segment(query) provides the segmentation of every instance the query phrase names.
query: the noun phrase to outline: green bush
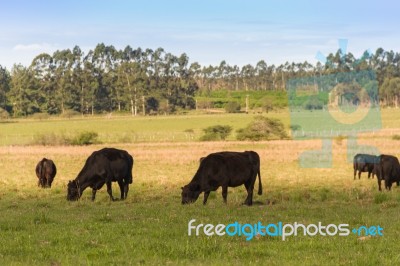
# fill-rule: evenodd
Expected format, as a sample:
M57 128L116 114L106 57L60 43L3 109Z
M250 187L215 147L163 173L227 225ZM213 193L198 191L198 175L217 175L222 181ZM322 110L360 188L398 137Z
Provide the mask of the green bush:
M236 138L239 140L249 140L258 141L262 140L283 139L287 139L288 137L287 132L285 131L283 123L277 119L273 119L261 116L257 116L246 128L238 129Z
M321 101L316 97L310 97L303 105L304 109L309 110L319 110L323 109L323 102Z
M231 113L239 113L241 109L241 107L239 103L237 102L228 102L227 104L226 102L225 108L226 112Z
M204 129L203 128L204 134L200 139L202 141L209 141L224 140L228 137L232 130L232 127L227 125L214 125L216 126L211 126Z
M97 138L98 138L98 133L90 131L87 131L83 132L78 135L73 139L71 144L74 145L88 145L100 143L99 142Z

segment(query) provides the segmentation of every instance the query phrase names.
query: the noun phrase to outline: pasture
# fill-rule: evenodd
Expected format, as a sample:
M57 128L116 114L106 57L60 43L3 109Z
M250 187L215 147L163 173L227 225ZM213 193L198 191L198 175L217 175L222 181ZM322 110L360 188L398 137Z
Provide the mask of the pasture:
M209 125L230 123L235 129L245 126L250 120L247 115L235 115L152 118L103 118L44 121L18 120L14 123L0 123L0 212L0 261L2 265L113 265L198 264L233 265L254 264L285 265L371 265L375 264L390 265L399 264L400 260L397 243L400 236L400 188L394 186L391 192L378 192L376 179L367 180L366 173L362 174L361 180L353 180L352 165L346 161L346 139L333 140L333 167L325 169L301 169L298 164L298 155L304 151L319 148L319 140L254 142L200 142L182 139L169 140L157 139L122 143L114 134L128 134L132 130L156 136L169 132L182 132L190 128L197 132ZM228 188L228 205L223 203L220 189L210 195L207 206L201 205L202 197L194 204L181 206L180 187L188 183L197 169L199 157L221 150L253 150L259 153L261 160L261 173L264 191L262 196L254 195L254 205L250 207L240 205L246 196L244 187ZM66 183L75 178L89 154L105 146L111 146L127 150L134 158L133 181L126 201L110 202L104 186L98 193L94 202L90 201L91 191L86 190L79 202L66 202ZM241 223L302 223L307 225L312 223L335 224L346 223L352 227L381 225L384 229L384 236L362 237L351 234L347 236L290 236L285 242L278 237L258 237L248 241L242 236L188 236L188 221L196 218L196 224L227 224L237 221ZM74 146L21 146L9 144L29 144L29 137L18 143L10 143L15 134L30 135L52 132L63 132L67 134L81 129L98 131L103 144L82 147ZM382 132L361 136L359 143L377 146L384 153L399 156L400 141L390 139L396 131L396 117L400 117L400 112L383 113L383 123L385 128ZM58 171L51 189L38 189L34 170L36 164L43 156L55 160ZM282 118L287 126L289 121L285 113L275 113L270 115ZM113 194L119 198L119 187L113 183ZM8 140L2 140L7 134Z

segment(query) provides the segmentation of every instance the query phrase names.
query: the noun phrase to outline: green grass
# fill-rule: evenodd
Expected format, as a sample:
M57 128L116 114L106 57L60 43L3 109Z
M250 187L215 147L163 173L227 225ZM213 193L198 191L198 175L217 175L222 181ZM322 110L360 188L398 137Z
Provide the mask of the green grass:
M42 120L35 120L19 119L8 122L0 123L0 145L24 145L35 143L35 140L44 136L52 134L63 135L66 137L72 138L77 134L87 131L99 133L98 140L104 143L130 143L145 142L170 141L174 142L179 141L191 141L198 140L203 133L204 128L215 125L227 125L232 126L233 130L245 127L253 118L255 114L220 114L216 115L196 115L174 116L138 117L121 116L109 118L101 116L90 118L58 119ZM282 118L288 127L289 121L284 112L280 112L267 115L267 116ZM229 139L232 140L236 138L233 133Z
M235 130L246 127L257 113L251 112L248 114L215 114L211 115L201 114L192 114L177 116L134 117L128 116L99 116L91 117L66 119L60 118L53 118L41 120L30 119L0 120L0 146L9 145L28 145L38 143L40 139L49 135L54 138L73 138L77 135L85 131L96 132L99 136L98 140L103 143L130 143L153 142L176 142L197 141L203 133L203 129L210 126L219 125L230 125L233 129L232 133L227 140L232 140L236 139ZM398 122L400 118L400 109L381 109L382 128L388 130L391 135L398 133ZM315 118L317 112L307 112L297 119L296 114L292 117L294 123L300 123L307 129L319 130L315 125L317 119L321 119L320 115ZM277 112L264 113L265 116L280 119L284 124L289 133L290 115L287 109L283 109ZM331 122L331 118L319 121L322 123ZM332 128L338 127L336 122L332 122L336 125ZM323 133L328 129L321 129ZM362 124L358 127L364 128Z

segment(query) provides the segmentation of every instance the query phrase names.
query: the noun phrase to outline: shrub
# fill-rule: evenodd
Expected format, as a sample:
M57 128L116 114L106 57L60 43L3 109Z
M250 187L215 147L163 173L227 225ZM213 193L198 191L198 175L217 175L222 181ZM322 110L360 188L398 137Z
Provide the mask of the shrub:
M0 109L0 119L8 119L9 117L9 113L5 110L1 108Z
M65 145L70 145L72 140L63 134L58 135L54 133L46 133L48 134L43 134L35 135L32 142L33 145L54 146Z
M246 128L240 129L237 132L237 140L251 140L256 141L265 140L280 139L284 139L288 138L288 136L281 121L277 119L273 119L261 116L257 116Z
M319 110L323 109L323 102L318 99L319 98L314 97L310 97L305 103L304 101L303 107L307 110Z
M392 136L392 139L395 140L400 140L400 135L396 134Z
M78 135L73 139L71 144L74 145L89 145L99 143L98 139L98 133L90 131L86 131L84 132L83 132Z
M197 104L197 108L200 109L208 109L213 108L213 103L210 101L198 101Z
M239 113L241 109L241 107L239 103L237 102L228 102L227 104L226 102L225 108L226 112L231 113Z
M209 141L224 140L228 137L232 130L232 127L227 125L214 125L216 126L211 126L204 129L203 128L204 134L200 139L202 141Z

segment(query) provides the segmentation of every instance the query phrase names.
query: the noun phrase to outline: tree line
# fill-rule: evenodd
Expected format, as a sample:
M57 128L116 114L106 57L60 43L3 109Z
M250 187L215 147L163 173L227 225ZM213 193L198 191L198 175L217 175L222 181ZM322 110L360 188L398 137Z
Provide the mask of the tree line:
M0 110L16 116L24 116L36 113L61 114L68 112L87 114L107 112L129 112L133 114L171 113L181 109L192 109L196 107L195 94L206 95L213 90L262 90L285 91L288 80L295 78L313 78L334 73L368 70L373 70L376 74L376 84L379 88L380 102L385 105L398 106L400 99L400 54L379 48L373 53L364 52L361 58L356 58L351 53L343 54L341 50L328 55L326 63L319 62L314 65L306 61L302 63L288 62L280 65L268 64L262 59L254 65L248 64L243 66L231 65L224 61L217 65L203 66L196 62L190 63L189 57L184 53L180 55L174 55L159 47L157 50L126 47L120 50L102 43L85 54L78 45L72 49L58 50L51 55L43 53L35 57L30 66L15 64L10 71L0 65Z

